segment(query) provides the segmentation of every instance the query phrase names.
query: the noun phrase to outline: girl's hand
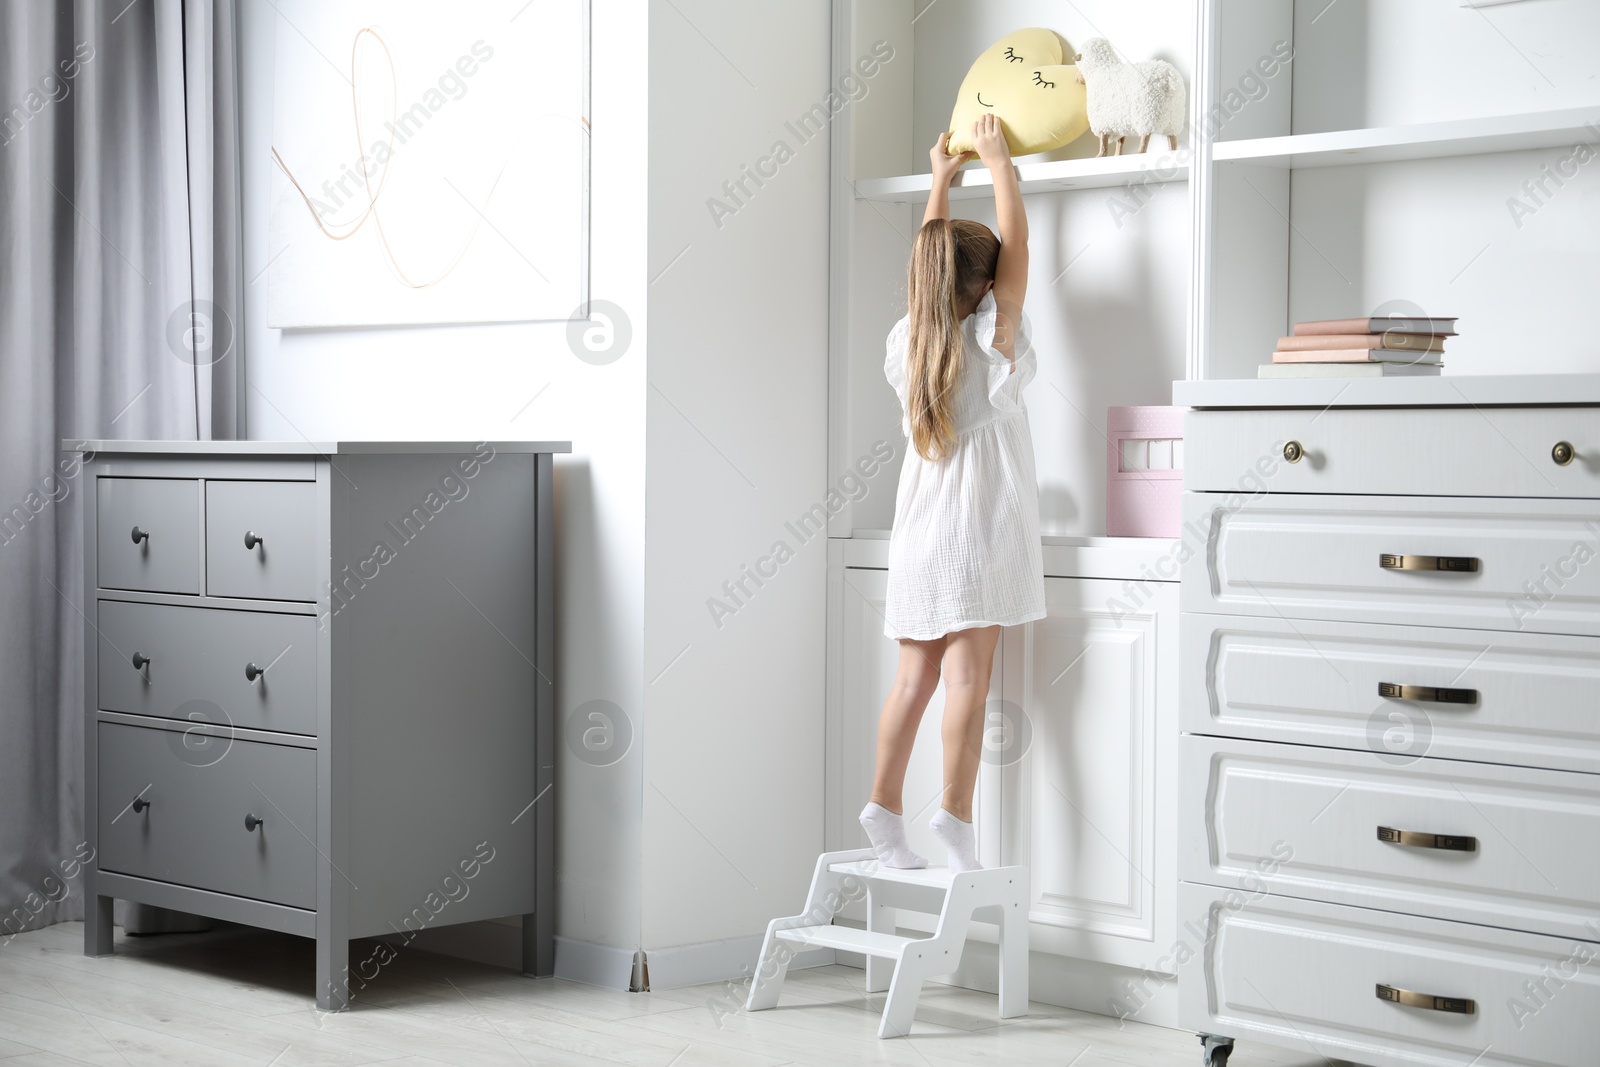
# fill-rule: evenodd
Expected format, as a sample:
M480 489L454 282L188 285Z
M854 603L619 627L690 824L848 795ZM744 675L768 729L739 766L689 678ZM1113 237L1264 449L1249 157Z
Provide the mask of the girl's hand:
M935 185L949 183L958 169L974 157L975 153L965 152L958 156L948 155L948 143L951 133L942 131L930 152L933 176Z
M993 170L998 165L1010 163L1010 148L1004 134L1000 119L992 114L984 114L975 122L972 137L974 145L980 158L986 166Z

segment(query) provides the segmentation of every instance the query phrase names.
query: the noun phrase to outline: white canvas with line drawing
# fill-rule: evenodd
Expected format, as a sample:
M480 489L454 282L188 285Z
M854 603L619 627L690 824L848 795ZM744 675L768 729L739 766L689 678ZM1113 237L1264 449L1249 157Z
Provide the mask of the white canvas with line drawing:
M588 0L513 0L456 6L406 0L277 0L273 113L272 199L268 246L269 326L279 328L554 320L570 319L588 300Z

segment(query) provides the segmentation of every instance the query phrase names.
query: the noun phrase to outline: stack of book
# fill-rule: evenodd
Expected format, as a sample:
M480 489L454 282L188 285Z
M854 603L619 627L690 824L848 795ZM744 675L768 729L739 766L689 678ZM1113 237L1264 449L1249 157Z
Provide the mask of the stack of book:
M1444 338L1455 335L1456 318L1391 317L1384 317L1297 322L1291 336L1280 338L1270 363L1259 366L1258 378L1370 377L1436 375L1441 372Z

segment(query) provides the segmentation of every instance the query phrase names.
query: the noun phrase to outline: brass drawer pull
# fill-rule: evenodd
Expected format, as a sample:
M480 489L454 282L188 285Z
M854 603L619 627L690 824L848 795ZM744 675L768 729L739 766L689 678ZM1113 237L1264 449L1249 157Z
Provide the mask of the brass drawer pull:
M1290 440L1284 445L1282 453L1285 460L1290 463L1297 463L1302 459L1305 453L1303 445L1298 440Z
M1477 852L1477 841L1476 837L1436 834L1395 829L1387 826L1377 826L1377 837L1379 841L1406 846L1450 851Z
M1379 681L1378 686L1378 694L1382 697L1389 699L1453 704L1474 705L1478 703L1478 691L1474 689L1441 687L1401 684Z
M1574 447L1568 442L1563 440L1558 442L1552 449L1552 459L1557 465L1564 466L1570 465L1577 456Z
M1414 571L1478 572L1480 568L1480 560L1476 557L1413 555L1380 553L1379 564L1383 569Z
M1472 999L1434 996L1378 983L1376 987L1376 995L1378 999L1405 1006L1443 1012L1462 1014L1476 1014L1476 1004Z

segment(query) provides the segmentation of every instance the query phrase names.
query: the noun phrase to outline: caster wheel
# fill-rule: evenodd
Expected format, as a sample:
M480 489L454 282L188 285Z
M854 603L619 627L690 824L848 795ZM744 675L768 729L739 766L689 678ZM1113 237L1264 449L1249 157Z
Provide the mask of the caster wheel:
M1227 1067L1235 1041L1231 1038L1206 1034L1201 1034L1200 1038L1203 1048L1203 1067Z

